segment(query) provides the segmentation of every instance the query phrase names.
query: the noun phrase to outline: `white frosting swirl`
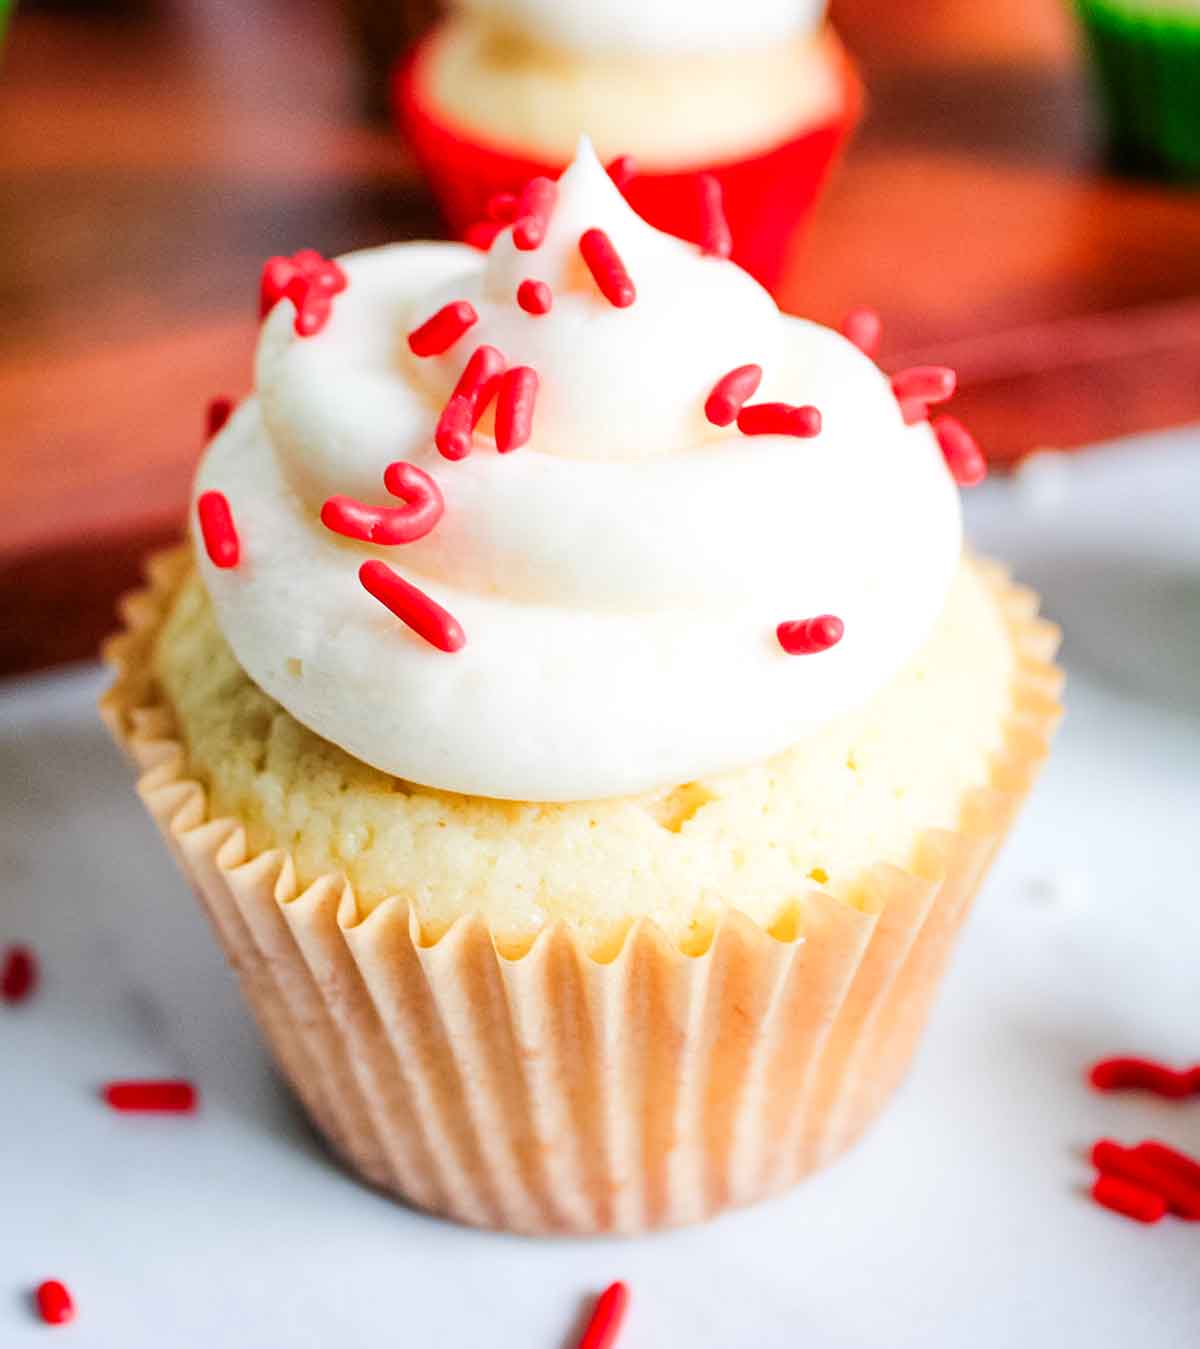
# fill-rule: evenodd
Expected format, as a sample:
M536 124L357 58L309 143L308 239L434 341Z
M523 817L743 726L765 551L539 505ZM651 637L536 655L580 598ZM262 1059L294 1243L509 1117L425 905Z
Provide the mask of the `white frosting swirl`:
M763 47L813 31L822 20L826 0L742 0L736 4L698 3L694 0L608 0L566 4L561 0L457 0L458 6L539 43L588 54L619 52L661 54Z
M242 564L224 572L200 560L222 629L244 669L300 721L361 759L406 780L454 791L510 799L575 800L634 793L730 769L778 752L883 685L922 643L940 612L962 549L958 497L928 425L905 427L886 377L842 336L783 314L743 271L652 229L635 217L586 146L563 178L545 244L520 253L505 230L486 256L457 245L402 244L344 258L349 283L321 334L297 339L286 301L266 320L257 358L256 391L207 450L194 490L226 493L242 540ZM501 456L482 422L470 458L449 463L432 446L437 416L472 350L486 340L541 376L533 440ZM381 483L387 464L405 459L432 475L445 497L445 516L425 539L390 548L333 535L318 521L322 503L335 493L393 506ZM704 398L724 372L753 361L765 369L756 400L818 405L823 432L813 440L715 429L703 417ZM379 557L457 617L468 638L462 651L445 655L409 631L358 583L359 564ZM595 225L610 234L638 290L635 304L619 311L602 299L577 252L579 233ZM449 300L467 298L480 319L444 356L418 360L407 351L406 334ZM831 612L845 620L843 642L818 656L787 656L774 637L778 622ZM551 284L551 313L532 317L515 305L516 286L528 276Z

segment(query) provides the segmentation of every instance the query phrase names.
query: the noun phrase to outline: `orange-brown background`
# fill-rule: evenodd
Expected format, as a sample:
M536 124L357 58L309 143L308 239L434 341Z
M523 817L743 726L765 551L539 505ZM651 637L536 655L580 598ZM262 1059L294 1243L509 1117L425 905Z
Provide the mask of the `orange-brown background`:
M327 252L435 231L437 220L404 149L386 129L360 119L359 72L333 0L253 0L218 6L202 0L146 0L121 16L75 7L27 6L18 13L5 52L0 108L0 673L88 654L111 622L113 596L136 579L138 555L179 531L208 396L247 389L258 266L267 254L308 244ZM872 99L868 115L789 271L784 297L789 306L831 321L853 303L873 303L887 318L884 364L933 359L958 366L963 389L955 408L999 460L1041 444L1070 445L1200 417L1200 194L1107 174L1067 0L920 0L835 0L834 16L863 67Z

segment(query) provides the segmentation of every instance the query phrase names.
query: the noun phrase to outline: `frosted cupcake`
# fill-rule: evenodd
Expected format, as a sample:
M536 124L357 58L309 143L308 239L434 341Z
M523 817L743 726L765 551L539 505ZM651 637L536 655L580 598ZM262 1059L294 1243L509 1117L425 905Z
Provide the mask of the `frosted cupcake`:
M1056 714L1055 630L1036 619L1034 597L963 553L957 484L983 475L977 448L957 422L926 414L952 390L950 372L926 368L887 378L868 356L875 325L860 313L842 335L783 314L746 272L639 220L586 146L558 185L532 184L486 255L455 244L401 244L329 262L310 252L267 264L255 391L211 441L196 478L194 545L158 559L107 655L118 673L104 713L145 772L138 789L209 911L282 1068L335 1149L367 1179L440 1214L519 1231L618 1232L697 1219L782 1189L839 1154L873 1118L906 1069L956 928L1044 753Z
M822 0L754 0L740 6L698 6L682 0L620 0L604 5L563 5L554 0L461 0L457 13L438 28L397 72L396 103L400 123L453 229L461 237L486 216L489 199L538 175L555 177L571 158L578 135L587 130L604 160L631 157L639 170L626 189L635 208L659 228L695 240L703 195L720 191L734 232L735 259L770 287L776 284L796 229L808 216L836 154L860 112L860 88L840 45L825 21Z

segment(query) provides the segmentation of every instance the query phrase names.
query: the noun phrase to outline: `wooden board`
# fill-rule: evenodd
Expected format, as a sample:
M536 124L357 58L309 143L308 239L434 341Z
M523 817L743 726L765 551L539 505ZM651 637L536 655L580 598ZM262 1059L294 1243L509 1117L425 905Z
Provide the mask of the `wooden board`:
M356 76L335 6L304 0L246 6L175 0L124 18L21 10L8 40L0 118L0 498L0 672L88 655L111 624L114 596L135 581L140 553L179 530L207 398L248 388L257 274L264 256L308 244L329 252L437 231L435 213L399 141L356 117ZM865 69L871 109L787 275L786 305L830 322L854 303L872 303L886 315L885 365L932 359L958 366L963 389L955 407L1000 461L1040 444L1070 445L1200 417L1200 194L1110 176L1104 171L1068 7L1062 0L1017 0L1003 7L951 0L840 0L834 15Z

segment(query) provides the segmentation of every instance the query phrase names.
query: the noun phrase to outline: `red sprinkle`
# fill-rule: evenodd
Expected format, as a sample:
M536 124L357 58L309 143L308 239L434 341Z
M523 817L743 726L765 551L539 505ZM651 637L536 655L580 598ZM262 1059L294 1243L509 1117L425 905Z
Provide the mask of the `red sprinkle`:
M281 300L290 299L296 308L294 331L301 336L311 336L322 329L332 309L332 297L348 288L348 280L340 265L311 249L303 249L289 257L276 256L268 260L263 269L260 286L260 320Z
M444 458L453 461L462 460L470 454L474 420L471 401L462 395L453 395L448 401L439 418L435 431L435 445Z
M518 200L513 231L513 243L519 251L532 251L539 247L543 241L557 197L557 186L551 179L544 177L535 177L526 184Z
M1160 1166L1151 1158L1135 1149L1126 1149L1112 1140L1100 1140L1094 1146L1091 1153L1093 1163L1102 1174L1115 1176L1143 1187L1164 1198L1172 1212L1189 1221L1200 1221L1200 1187L1171 1169Z
M973 486L983 481L987 474L986 462L978 444L962 424L952 417L944 416L933 420L932 428L940 446L948 468L955 482L961 486Z
M1183 1153L1155 1140L1148 1140L1141 1143L1133 1150L1136 1155L1145 1159L1164 1171L1170 1172L1200 1193L1200 1163Z
M1131 1057L1118 1057L1100 1061L1092 1067L1089 1073L1089 1081L1099 1091L1143 1090L1172 1099L1182 1099L1200 1091L1195 1070L1177 1070L1150 1060Z
M408 335L408 343L411 350L417 357L427 357L444 353L479 319L473 306L468 301L455 301L444 306Z
M636 159L630 155L622 155L612 160L607 166L607 173L619 191L623 191L638 173L638 167Z
M537 373L529 366L519 366L506 371L500 382L495 419L495 438L498 451L505 454L527 443L532 433L533 416L539 384Z
M374 507L345 496L332 496L323 505L320 518L327 528L344 536L376 544L389 545L408 543L424 537L432 531L444 514L444 499L436 482L420 468L402 461L390 464L383 475L387 491L405 501L404 507Z
M502 353L494 347L485 344L476 349L466 364L439 420L435 433L435 444L445 458L455 460L464 459L471 451L471 434L496 392L506 363Z
M865 307L857 307L849 312L842 321L841 332L848 340L867 356L874 357L878 349L882 335L882 320L875 310Z
M35 956L29 948L22 946L11 946L6 950L0 980L0 999L9 1004L19 1003L30 997L35 990L38 980L38 968Z
M488 251L503 227L500 222L492 220L483 220L468 226L464 233L464 241L470 246L484 252Z
M518 198L513 192L500 192L493 195L488 201L485 208L485 214L488 220L504 225L512 223L516 216L518 205Z
M603 230L593 228L584 232L579 241L579 250L601 293L615 308L626 308L633 304L636 297L636 291L620 257L608 236Z
M46 1280L39 1285L35 1292L35 1301L40 1318L45 1324L56 1325L69 1323L75 1317L75 1308L70 1292L64 1284L57 1280Z
M553 294L549 285L542 281L527 279L520 283L517 292L517 302L521 309L532 315L543 315L551 311L553 300Z
M208 557L215 567L226 569L235 567L239 562L240 546L229 503L224 494L218 491L206 491L197 500L197 512L202 535Z
M1167 1203L1161 1196L1136 1184L1111 1175L1101 1175L1094 1183L1091 1193L1096 1202L1110 1210L1147 1224L1157 1223L1167 1212Z
M815 654L829 649L840 642L844 634L844 622L830 613L803 620L787 621L779 624L776 630L777 638L784 651L793 655Z
M228 422L235 406L234 400L226 396L218 396L209 401L206 411L205 423L206 441L211 440Z
M359 578L365 589L413 631L434 647L448 653L458 652L465 644L465 635L457 620L422 591L405 580L384 562L373 560L363 563L359 570Z
M151 1113L191 1113L197 1106L197 1091L193 1084L185 1080L130 1080L109 1082L103 1089L104 1099L112 1109L122 1112Z
M623 1282L613 1282L599 1297L579 1344L578 1349L610 1349L615 1342L627 1309L629 1298L629 1290Z
M737 414L737 426L742 433L749 436L768 434L788 435L804 438L814 437L820 433L822 425L821 412L811 405L797 406L781 403L764 403L743 407Z
M925 420L928 414L928 405L945 401L953 395L956 385L956 373L947 367L923 366L909 368L893 376L891 380L892 391L900 404L905 425L910 425Z
M710 173L702 173L697 178L700 200L700 237L698 242L704 254L728 259L732 251L732 236L725 213L723 188L716 176Z
M755 364L748 364L731 370L715 384L705 403L705 415L709 422L720 427L731 425L737 418L745 401L755 393L760 385L763 373L761 367Z

